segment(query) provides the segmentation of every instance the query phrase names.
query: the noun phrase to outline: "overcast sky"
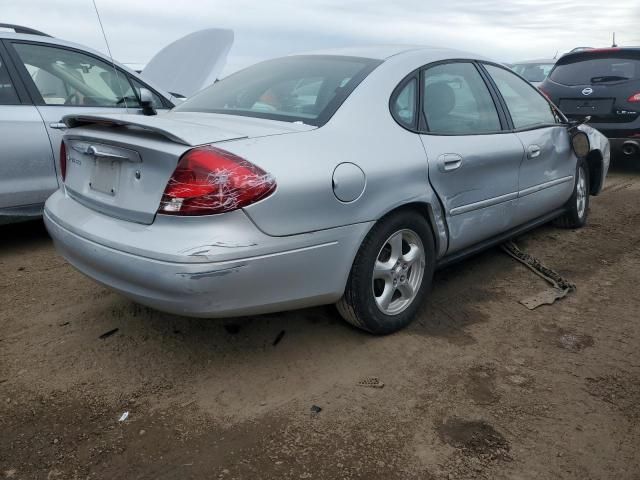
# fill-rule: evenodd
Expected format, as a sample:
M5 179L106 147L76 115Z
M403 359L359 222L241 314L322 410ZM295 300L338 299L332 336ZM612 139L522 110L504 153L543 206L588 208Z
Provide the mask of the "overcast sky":
M192 31L210 27L231 28L235 33L235 42L230 53L225 74L261 60L291 53L334 47L373 44L417 44L443 46L476 52L500 61L509 61L552 56L578 46L611 46L611 31L616 31L618 44L640 45L640 0L446 0L233 0L96 0L114 57L120 62L144 64L163 46ZM0 22L21 24L106 52L105 46L91 0L0 0Z

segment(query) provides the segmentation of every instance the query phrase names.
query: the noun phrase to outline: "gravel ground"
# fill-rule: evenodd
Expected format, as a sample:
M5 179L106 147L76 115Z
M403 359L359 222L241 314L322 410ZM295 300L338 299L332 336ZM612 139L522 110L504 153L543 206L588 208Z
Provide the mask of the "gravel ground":
M622 164L610 174L606 191L592 201L590 223L580 231L543 227L518 239L518 245L577 284L577 292L553 305L529 311L517 302L544 289L546 283L496 248L438 273L431 296L414 325L398 334L378 339L349 327L328 307L224 321L181 318L141 307L83 277L57 256L41 222L0 227L0 470L0 478L31 479L113 478L302 479L640 479L640 295L640 169ZM357 383L375 376L385 386L373 389Z

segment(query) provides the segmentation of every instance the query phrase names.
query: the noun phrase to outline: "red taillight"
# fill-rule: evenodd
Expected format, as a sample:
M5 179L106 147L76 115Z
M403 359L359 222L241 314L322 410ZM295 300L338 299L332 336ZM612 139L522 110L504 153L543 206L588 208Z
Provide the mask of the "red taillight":
M66 176L67 164L67 160L66 147L64 141L61 142L60 153L59 161L60 165L60 172L63 182L65 181Z
M640 92L639 92L630 96L627 100L628 102L635 103L640 102Z
M263 170L242 158L224 150L210 146L193 148L183 155L164 192L158 212L173 215L206 215L223 213L241 208L264 198L273 192L276 187L275 179Z

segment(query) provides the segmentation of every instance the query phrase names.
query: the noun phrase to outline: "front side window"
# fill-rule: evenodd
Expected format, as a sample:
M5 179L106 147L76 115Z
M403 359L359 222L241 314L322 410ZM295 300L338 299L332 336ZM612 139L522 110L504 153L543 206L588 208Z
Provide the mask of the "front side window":
M396 120L402 125L408 128L414 127L416 118L416 105L417 87L418 83L416 78L412 78L395 96L392 100L391 107L392 114Z
M14 43L14 47L32 79L45 104L50 105L61 105L85 107L113 107L140 106L137 97L128 80L126 74L120 71L116 74L113 66L94 57L75 51L54 47L32 44Z
M279 120L293 122L298 121L314 125L325 123L358 84L379 62L370 59L350 57L311 55L286 57L259 63L223 79L191 97L175 109L175 111L219 113Z
M497 110L487 86L476 68L473 64L464 62L457 62L431 67L424 71L424 103L423 107L429 132L440 134L481 134L501 131L501 126Z
M13 85L9 77L9 74L6 66L0 57L0 105L14 105L20 103L17 94Z
M532 128L556 123L556 117L553 112L551 105L536 88L520 78L512 72L505 69L491 65L485 65L485 67L492 78L505 101L513 122L515 128L519 129Z

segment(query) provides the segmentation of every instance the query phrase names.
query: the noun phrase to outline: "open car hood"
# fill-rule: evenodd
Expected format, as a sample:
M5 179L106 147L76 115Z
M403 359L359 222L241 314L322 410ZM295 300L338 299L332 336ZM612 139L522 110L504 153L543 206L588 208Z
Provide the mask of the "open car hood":
M141 77L176 97L188 97L214 82L219 76L227 61L227 57L234 40L233 30L212 28L194 32L179 39L166 46L155 55L141 72Z

